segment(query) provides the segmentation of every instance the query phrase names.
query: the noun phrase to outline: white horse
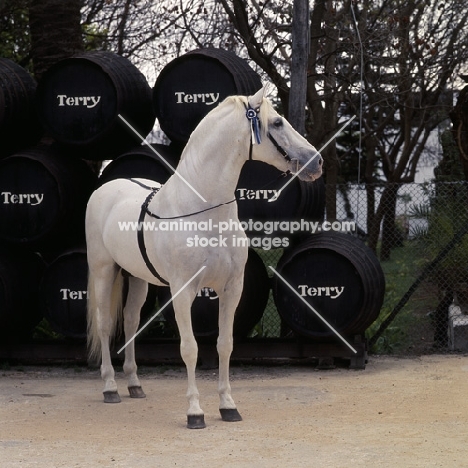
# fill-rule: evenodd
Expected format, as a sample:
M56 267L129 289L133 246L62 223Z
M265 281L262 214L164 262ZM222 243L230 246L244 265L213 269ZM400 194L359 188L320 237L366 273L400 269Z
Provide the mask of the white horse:
M140 310L147 295L148 283L170 286L177 323L181 339L180 352L187 369L188 383L188 399L187 426L192 429L205 427L195 376L198 349L191 326L191 305L198 291L204 287L214 288L219 298L219 334L218 341L220 414L224 421L238 421L242 419L231 396L229 377L229 361L233 346L232 337L234 314L242 292L244 268L248 252L245 233L235 227L239 223L234 194L242 166L249 157L271 164L283 171L296 171L309 163L298 175L303 180L312 181L321 176L322 159L316 150L275 111L262 90L249 98L240 96L229 97L203 119L193 133L183 153L176 172L157 193L149 188L156 183L148 180L118 179L105 184L93 193L88 204L86 216L86 234L89 270L88 301L88 339L91 358L102 358L101 375L104 381L104 402L120 402L110 354L110 343L118 322L123 316L126 341L130 340L138 330ZM172 219L189 221L204 228L194 232L159 230L122 230L122 222L154 221L155 225ZM138 379L133 340L126 348L123 370L128 379L130 398L145 398ZM122 275L129 273L129 286L126 304L121 314ZM230 230L219 234L219 222L229 222ZM211 220L212 230L207 230L207 220Z

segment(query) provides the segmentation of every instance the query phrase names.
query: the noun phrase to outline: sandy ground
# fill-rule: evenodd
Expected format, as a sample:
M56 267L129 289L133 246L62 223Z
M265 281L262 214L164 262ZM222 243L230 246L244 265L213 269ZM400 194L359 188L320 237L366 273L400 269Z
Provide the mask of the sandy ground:
M22 467L194 467L347 467L468 467L468 356L431 356L416 358L371 357L366 369L358 371L341 368L317 372L312 367L290 365L274 366L237 366L232 369L233 394L244 420L236 423L221 422L217 407L216 371L199 371L199 385L207 426L205 430L190 430L185 428L186 392L185 369L177 367L142 368L142 382L148 398L140 401L127 397L123 375L117 375L123 402L116 405L102 403L100 376L96 370L29 367L0 371L0 466L5 468Z

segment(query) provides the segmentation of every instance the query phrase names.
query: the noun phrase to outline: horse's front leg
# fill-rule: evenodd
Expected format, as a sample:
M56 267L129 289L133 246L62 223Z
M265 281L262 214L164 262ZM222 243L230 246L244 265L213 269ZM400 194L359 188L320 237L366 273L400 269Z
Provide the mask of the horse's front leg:
M193 333L191 317L191 305L196 293L195 291L190 291L186 287L173 301L175 316L181 340L180 347L181 356L186 366L187 372L188 384L187 395L189 406L187 413L187 427L191 429L198 429L206 427L204 420L204 413L199 404L199 392L196 383L196 377L195 373L198 354L198 346Z
M229 380L229 371L230 359L233 348L233 327L235 311L239 302L242 293L243 283L242 275L240 279L238 279L227 284L223 293L219 294L219 333L217 345L217 349L219 357L219 384L218 389L220 400L220 412L223 421L233 422L242 420L242 418L231 395L231 388Z
M148 288L148 283L143 280L133 277L128 278L128 293L124 311L124 328L126 344L125 353L125 358L123 368L125 374L127 378L129 394L131 398L145 398L146 396L142 389L137 373L137 367L135 357L135 344L134 337L137 331L140 319L140 315L141 309L146 299Z

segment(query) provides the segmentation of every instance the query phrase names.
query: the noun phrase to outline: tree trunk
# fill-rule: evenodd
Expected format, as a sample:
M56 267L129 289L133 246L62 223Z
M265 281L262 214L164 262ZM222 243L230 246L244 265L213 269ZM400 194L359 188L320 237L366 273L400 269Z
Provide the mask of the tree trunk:
M309 41L309 7L308 0L294 0L293 10L292 35L291 89L290 90L288 119L291 124L301 135L305 135L305 109L307 85L308 47Z
M400 244L401 240L399 233L396 229L395 218L397 199L397 195L399 184L390 183L385 190L388 194L385 201L382 229L382 244L380 254L380 260L382 261L389 260L392 248Z
M30 0L29 11L29 21L31 33L31 52L36 80L40 78L49 67L60 60L83 50L83 42L80 11L82 6L82 0Z
M365 186L367 198L367 222L366 227L367 233L370 233L374 222L376 213L375 212L375 186L372 184L366 184ZM375 248L374 251L375 253Z
M387 186L384 190L381 197L380 202L371 222L369 224L369 231L368 246L375 252L377 252L377 246L379 238L380 232L380 226L383 218L385 214L385 209L386 203L389 198L389 191Z
M465 86L460 93L456 106L450 113L450 117L453 123L453 129L452 131L460 153L460 159L465 177L465 180L468 180L468 86Z
M390 183L386 185L381 197L378 208L373 217L372 221L368 223L369 229L369 233L368 246L376 253L380 230L380 225L383 219L382 234L382 246L380 256L380 260L386 260L390 257L391 249L398 243L399 239L396 238L395 219L397 195L400 184Z
M337 219L336 189L338 182L338 162L336 152L336 146L332 142L328 147L323 150L321 154L324 160L324 171L326 175L326 214L327 220L332 221Z
M338 112L340 96L337 91L336 66L336 52L339 36L339 30L326 26L325 30L328 38L325 49L325 53L329 56L325 66L324 94L327 95L323 117L324 123L325 136L331 136L336 131L338 124ZM339 165L336 148L336 140L334 139L325 149L322 153L324 157L324 164L327 187L326 190L326 211L328 220L335 220L337 217L336 194L336 187L338 183Z

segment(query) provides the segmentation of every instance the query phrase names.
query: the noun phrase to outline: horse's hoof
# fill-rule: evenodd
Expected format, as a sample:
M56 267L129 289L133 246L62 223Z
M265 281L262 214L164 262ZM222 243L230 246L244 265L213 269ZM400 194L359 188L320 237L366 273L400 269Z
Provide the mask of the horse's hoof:
M104 393L103 391L104 399L104 403L120 403L121 401L121 399L117 391L105 391Z
M221 417L223 421L232 422L242 421L242 417L241 416L236 408L232 409L220 409L220 411Z
M204 415L188 415L187 418L187 428L192 429L202 429L206 427L206 425L204 419Z
M129 394L131 398L146 398L146 395L142 389L142 387L140 386L130 386L132 387L128 387Z

